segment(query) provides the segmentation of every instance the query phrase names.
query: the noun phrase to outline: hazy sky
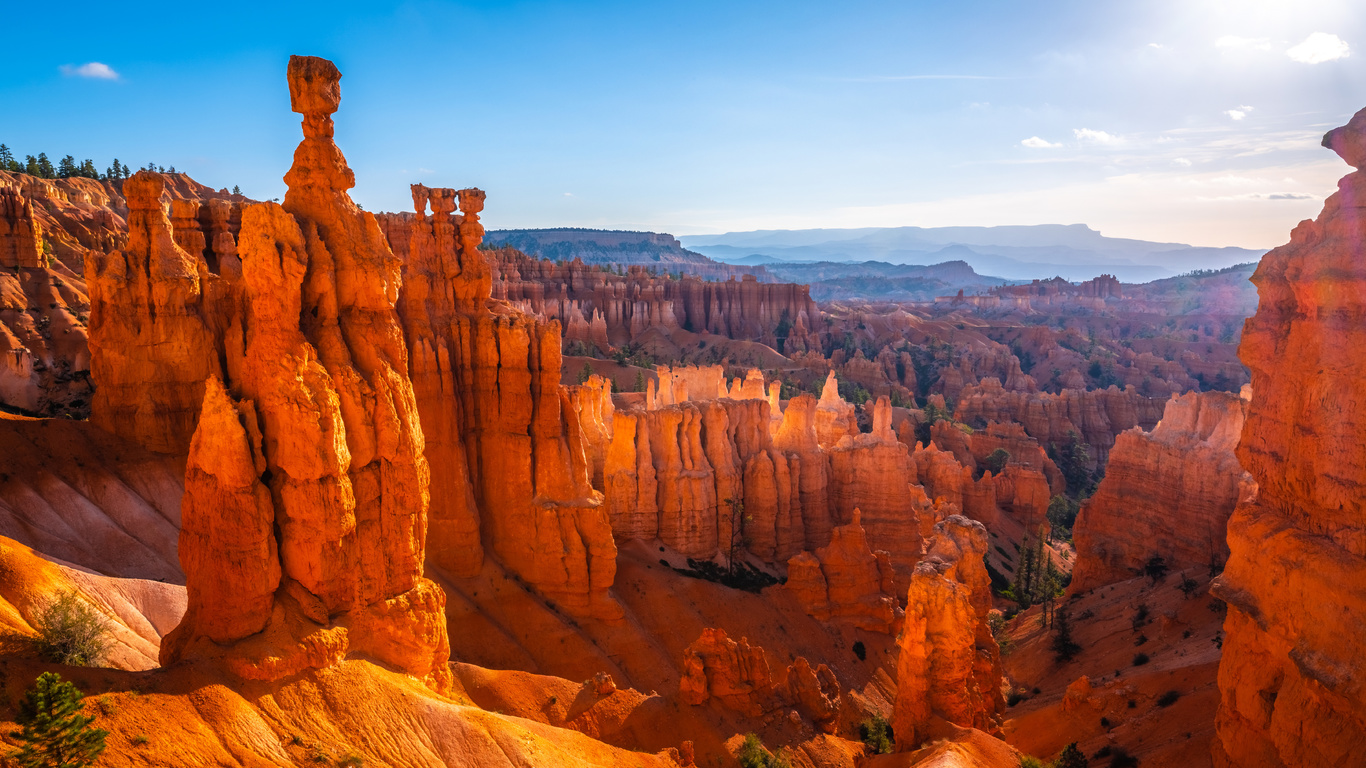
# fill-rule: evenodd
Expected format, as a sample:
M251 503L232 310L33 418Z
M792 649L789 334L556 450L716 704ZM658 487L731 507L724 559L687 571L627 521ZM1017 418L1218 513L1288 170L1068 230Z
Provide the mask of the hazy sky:
M1323 133L1366 105L1366 15L1361 1L1151 0L1140 2L743 3L713 3L334 3L308 8L296 3L98 4L29 2L7 6L0 69L0 140L19 154L90 157L103 169L114 156L135 167L154 160L216 187L237 185L254 198L278 197L300 132L288 102L284 65L290 53L331 57L344 73L337 139L359 179L353 196L370 210L409 209L408 183L486 189L489 227L574 226L645 229L685 234L761 228L1087 223L1108 235L1265 248L1285 241L1294 222L1314 215L1348 167L1318 144Z

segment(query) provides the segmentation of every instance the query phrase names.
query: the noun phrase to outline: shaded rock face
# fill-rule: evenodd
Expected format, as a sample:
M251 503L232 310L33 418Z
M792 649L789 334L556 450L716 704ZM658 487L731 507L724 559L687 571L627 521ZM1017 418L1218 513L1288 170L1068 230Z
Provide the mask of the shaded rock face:
M908 593L904 627L899 640L897 691L892 720L898 751L915 749L924 741L935 722L945 721L990 732L998 731L1005 704L1000 691L999 651L985 619L991 607L990 583L983 560L988 544L986 529L979 523L953 514L936 525L927 555L916 567Z
M189 448L179 550L188 593L187 615L160 647L163 665L186 659L219 659L241 679L278 680L358 653L422 679L439 692L450 686L443 592L423 576L429 471L396 305L400 266L385 244L372 215L360 211L346 194L354 179L332 139L332 115L339 103L339 71L323 58L290 57L289 80L293 108L304 115L304 139L296 153L284 206L263 202L243 213L240 241L245 320L233 329L245 335L220 380L219 370L204 378L199 418ZM142 232L156 239L150 250L177 279L176 308L197 286L184 251L170 242L169 225L137 202L151 200L151 173L131 190L134 221L143 210L146 222L131 227L130 250Z
M1106 475L1094 495L1083 504L1073 531L1076 556L1070 589L1074 594L1139 575L1150 558L1160 555L1171 571L1215 569L1228 560L1227 522L1239 500L1256 492L1254 484L1233 453L1242 433L1248 402L1241 397L1220 392L1182 394L1169 400L1163 419L1150 433L1136 428L1120 434L1111 452Z
M997 379L989 378L963 389L955 411L955 420L966 423L1013 422L1021 424L1028 435L1044 445L1065 444L1072 430L1091 447L1091 458L1099 463L1105 461L1117 435L1136 426L1151 429L1161 417L1166 398L1148 398L1130 386L1122 390L1114 386L1101 390L1064 389L1060 394L1006 390Z
M870 631L894 634L904 613L898 602L891 559L887 551L871 551L861 521L861 512L855 509L851 524L835 527L830 545L813 553L803 552L788 561L788 579L785 585L811 615L824 621L837 620Z
M1253 394L1237 455L1260 488L1257 499L1239 504L1228 523L1229 560L1213 591L1229 605L1219 676L1221 696L1214 753L1216 766L1332 766L1359 763L1366 748L1366 603L1366 397L1361 396L1366 375L1366 270L1363 202L1366 198L1366 174L1358 170L1345 176L1317 219L1297 225L1289 242L1264 256L1252 279L1260 293L1257 314L1246 323L1239 355L1251 371ZM1364 109L1346 126L1330 131L1323 142L1359 170L1366 163L1366 113Z
M715 333L732 339L756 341L791 352L818 348L814 329L820 314L805 284L758 282L747 275L738 280L723 274L702 275L722 281L706 281L693 274L679 278L652 274L645 266L633 265L620 275L604 267L586 264L578 258L560 263L534 258L509 248L491 251L495 273L494 297L507 300L527 312L563 323L566 339L599 345L601 350L629 343L651 328Z

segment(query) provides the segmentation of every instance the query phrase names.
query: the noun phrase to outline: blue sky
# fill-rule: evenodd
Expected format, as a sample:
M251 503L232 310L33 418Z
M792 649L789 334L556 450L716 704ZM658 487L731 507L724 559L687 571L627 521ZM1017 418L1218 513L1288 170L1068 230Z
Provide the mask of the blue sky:
M763 228L1087 223L1112 236L1266 248L1284 241L1295 222L1314 215L1348 166L1317 145L1322 133L1366 105L1366 12L1346 0L1082 2L872 3L510 3L154 4L20 4L6 9L7 40L0 53L0 140L19 154L46 154L173 166L214 187L238 185L253 198L278 197L299 135L298 117L289 111L284 69L289 53L331 57L344 73L337 139L358 177L353 196L370 210L407 210L409 183L486 189L489 227L572 226L648 229L684 234Z

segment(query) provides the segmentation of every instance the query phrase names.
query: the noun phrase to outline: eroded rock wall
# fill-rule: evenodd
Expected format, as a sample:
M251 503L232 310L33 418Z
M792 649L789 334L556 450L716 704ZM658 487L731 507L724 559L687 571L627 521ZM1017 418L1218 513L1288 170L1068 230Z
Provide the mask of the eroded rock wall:
M1106 475L1094 495L1083 504L1072 533L1077 554L1070 589L1075 594L1140 575L1151 557L1162 557L1170 571L1218 569L1228 560L1227 522L1239 500L1256 491L1250 476L1241 468L1234 453L1243 429L1247 403L1242 397L1220 392L1182 394L1169 400L1162 421L1149 433L1137 428L1121 433L1112 449Z
M1214 752L1215 765L1245 768L1326 767L1359 763L1366 750L1366 582L1366 362L1360 350L1366 349L1366 222L1362 215L1366 192L1366 173L1358 170L1345 176L1316 219L1299 223L1287 244L1266 253L1252 279L1260 293L1257 314L1245 324L1240 356L1252 372L1252 399L1236 455L1260 487L1256 500L1238 505L1228 523L1229 562L1213 589L1229 606L1219 677L1221 695ZM1366 113L1363 109L1345 126L1328 133L1323 142L1356 169L1366 168Z

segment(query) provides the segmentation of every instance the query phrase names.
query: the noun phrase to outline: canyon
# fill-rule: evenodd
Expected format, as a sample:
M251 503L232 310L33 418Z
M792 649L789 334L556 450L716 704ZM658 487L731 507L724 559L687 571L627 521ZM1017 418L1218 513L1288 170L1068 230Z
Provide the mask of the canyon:
M371 214L350 197L357 180L334 139L343 75L328 59L290 57L289 100L302 125L282 202L259 202L148 169L119 180L47 179L0 171L0 400L0 592L7 702L40 672L57 669L80 686L109 736L107 764L567 765L646 766L733 765L754 748L798 766L1016 766L1076 744L1094 761L1129 754L1146 766L1349 765L1366 746L1359 655L1363 579L1357 402L1361 171L1347 175L1323 211L1257 265L1255 315L1239 268L1142 284L1040 280L930 301L814 300L811 287L754 270L714 270L665 234L625 233L611 243L574 230L484 232L484 191L411 184L412 211ZM70 594L97 613L111 640L103 669L57 665L32 649L54 596ZM1366 109L1323 142L1356 168L1366 161ZM641 243L678 257L678 270L583 254L640 251ZM538 232L581 247L536 258Z

